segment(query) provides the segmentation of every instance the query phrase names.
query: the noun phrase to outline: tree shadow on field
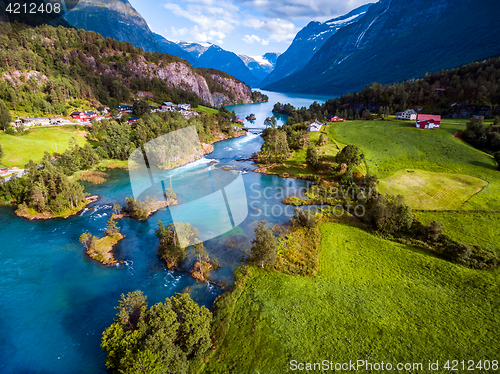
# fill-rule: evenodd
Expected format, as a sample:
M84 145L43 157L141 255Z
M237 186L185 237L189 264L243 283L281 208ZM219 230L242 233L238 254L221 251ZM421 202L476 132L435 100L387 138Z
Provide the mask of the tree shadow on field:
M494 165L490 163L486 163L481 161L476 161L474 160L469 162L469 164L476 166L481 167L492 170L496 171L498 170L497 166Z

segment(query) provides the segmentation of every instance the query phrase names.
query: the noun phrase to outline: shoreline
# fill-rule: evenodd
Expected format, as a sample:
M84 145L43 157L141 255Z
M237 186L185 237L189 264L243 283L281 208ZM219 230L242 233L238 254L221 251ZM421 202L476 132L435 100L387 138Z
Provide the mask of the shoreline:
M86 197L84 202L77 207L70 209L65 210L63 213L55 215L47 211L43 212L36 212L31 208L21 211L19 204L15 212L16 216L31 220L46 220L60 218L66 219L70 217L78 215L82 211L90 204L97 201L100 197L96 195L91 195L93 196Z

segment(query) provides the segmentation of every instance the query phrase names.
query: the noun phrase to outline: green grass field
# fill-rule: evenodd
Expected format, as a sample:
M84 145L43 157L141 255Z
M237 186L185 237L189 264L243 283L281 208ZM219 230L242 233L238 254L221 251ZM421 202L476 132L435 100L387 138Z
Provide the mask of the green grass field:
M472 147L453 136L456 131L463 129L462 125L443 124L441 129L425 130L416 129L411 123L388 121L353 121L342 123L334 124L329 127L329 131L332 137L344 144L355 144L359 146L365 155L365 161L369 172L376 175L381 179L389 178L398 172L409 169L452 174L467 175L484 180L488 183L479 193L473 196L463 205L463 209L469 209L496 210L500 209L500 200L496 198L500 193L500 175L493 157ZM437 187L431 181L427 183L433 188Z
M201 113L215 114L218 113L218 110L213 108L206 107L201 105L197 105L199 106L195 108L193 108L193 110L198 112Z
M87 141L85 137L86 133L80 126L60 126L62 127L39 128L31 129L29 135L17 136L8 135L0 131L0 144L4 152L4 156L1 161L1 164L10 167L18 167L22 168L27 164L30 159L37 161L41 160L45 151L52 153L56 152L56 144L58 153L64 152L69 146L70 139L74 137L79 145L84 145Z
M454 240L471 244L488 247L500 254L500 214L496 213L460 213L460 214L448 212L416 212L418 218L422 223L427 224L435 220L440 222L444 228L444 233L448 235Z
M481 190L487 183L481 179L466 175L444 173L440 173L418 170L403 170L396 173L389 178L380 180L378 188L380 193L384 194L387 192L392 195L401 195L405 197L405 201L407 205L414 209L427 210L458 210L470 198Z
M368 360L372 362L420 362L471 359L498 359L500 352L497 337L500 332L500 319L499 272L478 271L462 267L431 256L416 249L377 238L359 229L329 222L320 226L323 236L319 271L315 277L292 276L251 267L251 273L244 286L222 301L231 318L227 334L205 368L206 373L289 373L289 361L316 362L324 359L341 362L352 360ZM426 370L408 371L415 373L430 372Z

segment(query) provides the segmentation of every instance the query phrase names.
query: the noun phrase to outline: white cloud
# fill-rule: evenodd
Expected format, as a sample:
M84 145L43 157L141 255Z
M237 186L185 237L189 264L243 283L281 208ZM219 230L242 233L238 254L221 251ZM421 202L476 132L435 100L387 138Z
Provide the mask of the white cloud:
M212 0L188 0L182 4L186 7L173 3L164 4L164 7L174 15L185 18L194 23L195 25L189 29L183 28L182 34L177 29L177 35L174 31L173 36L182 35L186 35L188 31L195 41L204 42L211 40L222 44L228 33L234 31L237 23L232 12L237 11L239 8L233 4L226 1L217 1L217 4Z
M264 14L270 18L279 18L289 20L303 18L311 20L316 19L320 19L324 20L348 13L349 11L369 2L375 2L378 0L281 0L278 6L276 0L234 0L235 2Z
M255 42L259 43L265 46L269 44L269 42L268 40L262 39L258 36L254 34L250 35L243 35L245 36L241 39L244 41L249 44L251 44Z
M276 42L287 42L292 40L295 36L299 29L291 22L286 20L279 19L267 19L264 21L253 18L255 19L250 19L246 22L246 26L257 29L267 32L269 36L268 40Z
M184 28L176 29L175 27L171 27L171 34L175 36L181 36L185 35L189 32L188 28ZM165 31L167 31L166 28Z

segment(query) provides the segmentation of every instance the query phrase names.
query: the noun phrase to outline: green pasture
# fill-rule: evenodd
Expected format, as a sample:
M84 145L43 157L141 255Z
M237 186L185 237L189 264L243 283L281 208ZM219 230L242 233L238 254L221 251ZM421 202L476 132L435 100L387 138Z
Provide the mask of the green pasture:
M344 144L355 144L359 146L365 155L365 162L369 172L376 175L381 179L389 179L395 174L404 170L418 170L439 173L466 175L480 179L488 183L480 192L474 195L463 205L463 209L500 209L500 201L497 197L500 193L500 173L492 156L476 149L453 136L458 130L463 129L462 125L443 124L441 128L430 130L419 130L412 123L389 121L352 121L329 125L328 130L331 137ZM425 183L433 188L436 186L434 179Z
M57 127L36 128L30 129L28 134L16 136L10 135L0 132L0 144L4 152L4 156L1 161L1 164L10 167L18 167L23 168L30 160L39 161L43 156L45 150L51 153L56 153L56 146L58 153L64 152L69 146L70 139L74 137L79 145L84 145L87 141L85 137L87 133L79 126L61 126Z
M443 173L437 173L428 171L416 170L401 170L388 178L380 180L378 188L380 193L385 194L386 192L392 195L401 195L405 197L405 203L413 209L428 210L453 210L460 209L467 200L480 191L487 183L481 179L466 175Z
M218 113L218 110L213 108L206 107L202 105L198 105L198 107L194 108L193 109L193 110L198 112L201 113L215 114Z
M427 373L425 362L438 360L442 365L448 360L496 360L500 354L497 337L500 332L500 319L499 272L472 270L431 256L417 249L378 238L360 229L336 223L321 224L323 236L319 270L316 276L292 276L252 267L243 285L237 285L233 291L218 301L228 329L205 368L205 373L290 373L289 361L303 362L365 360L372 362L424 362L424 370L404 371L414 373ZM446 373L445 369L432 373Z
M491 212L489 213L481 213L463 212L459 213L449 212L416 212L418 218L422 223L427 225L434 220L439 222L443 225L444 233L448 235L453 239L457 241L487 247L495 251L500 255L500 214Z

